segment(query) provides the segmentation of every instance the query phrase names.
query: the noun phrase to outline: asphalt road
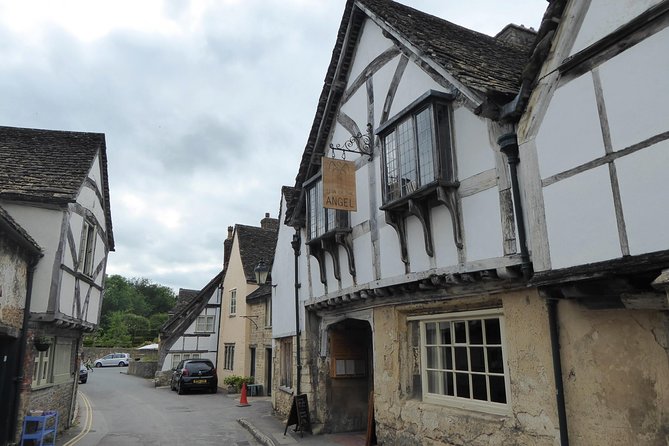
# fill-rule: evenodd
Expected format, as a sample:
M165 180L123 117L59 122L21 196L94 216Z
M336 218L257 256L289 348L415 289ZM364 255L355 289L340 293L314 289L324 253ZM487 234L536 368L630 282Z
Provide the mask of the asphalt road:
M239 411L234 400L223 394L193 393L179 395L168 388L154 388L153 381L125 374L128 368L109 367L97 368L89 375L88 382L79 386L80 398L79 425L56 441L62 446L188 445L205 445L255 446L258 442L237 422Z

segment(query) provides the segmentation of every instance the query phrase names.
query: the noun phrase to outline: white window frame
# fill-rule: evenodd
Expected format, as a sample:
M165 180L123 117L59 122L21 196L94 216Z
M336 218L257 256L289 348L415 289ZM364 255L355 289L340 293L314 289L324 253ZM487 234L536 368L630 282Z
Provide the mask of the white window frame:
M229 310L230 316L234 316L236 315L237 305L237 291L236 289L232 289L231 291L230 289L230 299Z
M87 220L83 219L80 249L79 266L78 270L87 276L91 276L93 272L93 265L95 252L96 238L96 232L95 225Z
M201 315L197 317L195 331L205 333L213 333L214 331L215 315Z
M421 365L422 397L425 402L496 414L508 414L511 410L511 397L509 373L505 341L504 317L501 309L484 310L411 317L406 318L410 321L418 321L420 325L420 343ZM457 342L452 334L451 344L439 343L429 345L433 347L451 347L451 370L455 370L455 347L467 348L468 371L459 372L468 376L470 397L455 396L428 392L428 363L426 337L426 327L428 323L453 323L463 321L484 320L487 319L499 319L500 344L488 344L484 337L483 344L470 344L469 329L466 323L467 338L465 342ZM472 378L474 375L481 376L503 377L506 403L502 403L475 399L471 396L473 392ZM471 347L478 348L483 347L486 372L471 371ZM494 349L501 348L503 369L501 373L489 372L488 349ZM442 363L442 367L433 370L437 371L448 371L447 366ZM490 399L489 384L487 385L488 399ZM486 383L489 383L489 378L486 378Z
M53 381L52 376L52 370L54 343L45 351L36 351L34 357L34 364L33 375L31 385L32 388L36 388L52 384Z

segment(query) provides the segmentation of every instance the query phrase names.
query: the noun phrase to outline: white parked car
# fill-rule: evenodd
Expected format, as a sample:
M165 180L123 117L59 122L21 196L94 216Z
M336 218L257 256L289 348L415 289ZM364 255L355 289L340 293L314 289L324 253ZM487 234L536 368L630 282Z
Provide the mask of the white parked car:
M130 355L126 353L113 353L105 356L101 358L95 360L94 365L97 368L105 366L115 366L124 367L129 365Z

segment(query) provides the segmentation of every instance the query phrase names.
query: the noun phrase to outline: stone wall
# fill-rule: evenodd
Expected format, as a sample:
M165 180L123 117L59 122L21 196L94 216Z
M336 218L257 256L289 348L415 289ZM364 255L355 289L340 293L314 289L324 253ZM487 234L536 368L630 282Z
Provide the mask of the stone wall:
M32 389L30 396L30 401L28 411L33 410L54 410L58 411L59 419L59 424L58 431L60 432L68 427L72 416L71 409L73 390L73 385L76 386L75 382L69 382L38 389Z
M18 337L22 326L27 286L27 264L24 253L13 245L8 243L3 235L0 240L0 330L13 337Z
M267 358L266 349L272 349L272 328L265 326L265 299L248 302L247 309L251 322L249 341L249 347L255 347L256 353L256 357L254 383L262 385L263 393L267 394L267 378L266 361L272 358Z
M137 376L144 378L154 378L158 367L157 361L130 361L127 374Z
M622 309L600 310L590 310L572 301L560 301L558 308L560 323L560 340L570 443L575 444L601 444L604 438L608 446L640 445L655 446L666 446L669 442L669 316L666 312Z
M477 298L456 299L428 306L383 307L374 310L374 381L375 415L379 443L387 445L487 445L494 444L517 445L554 445L558 436L548 325L544 302L533 289L494 297L484 296ZM504 313L505 343L510 382L508 412L499 414L424 402L420 386L420 352L415 322L408 321L407 317L415 314L438 313L500 307Z

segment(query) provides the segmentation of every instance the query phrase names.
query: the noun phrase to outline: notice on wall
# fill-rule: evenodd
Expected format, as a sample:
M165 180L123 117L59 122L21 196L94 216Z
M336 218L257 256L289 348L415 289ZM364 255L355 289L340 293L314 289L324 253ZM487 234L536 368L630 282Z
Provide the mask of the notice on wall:
M355 173L355 165L354 161L338 160L323 156L322 162L323 202L325 208L342 210L347 211L357 211Z

